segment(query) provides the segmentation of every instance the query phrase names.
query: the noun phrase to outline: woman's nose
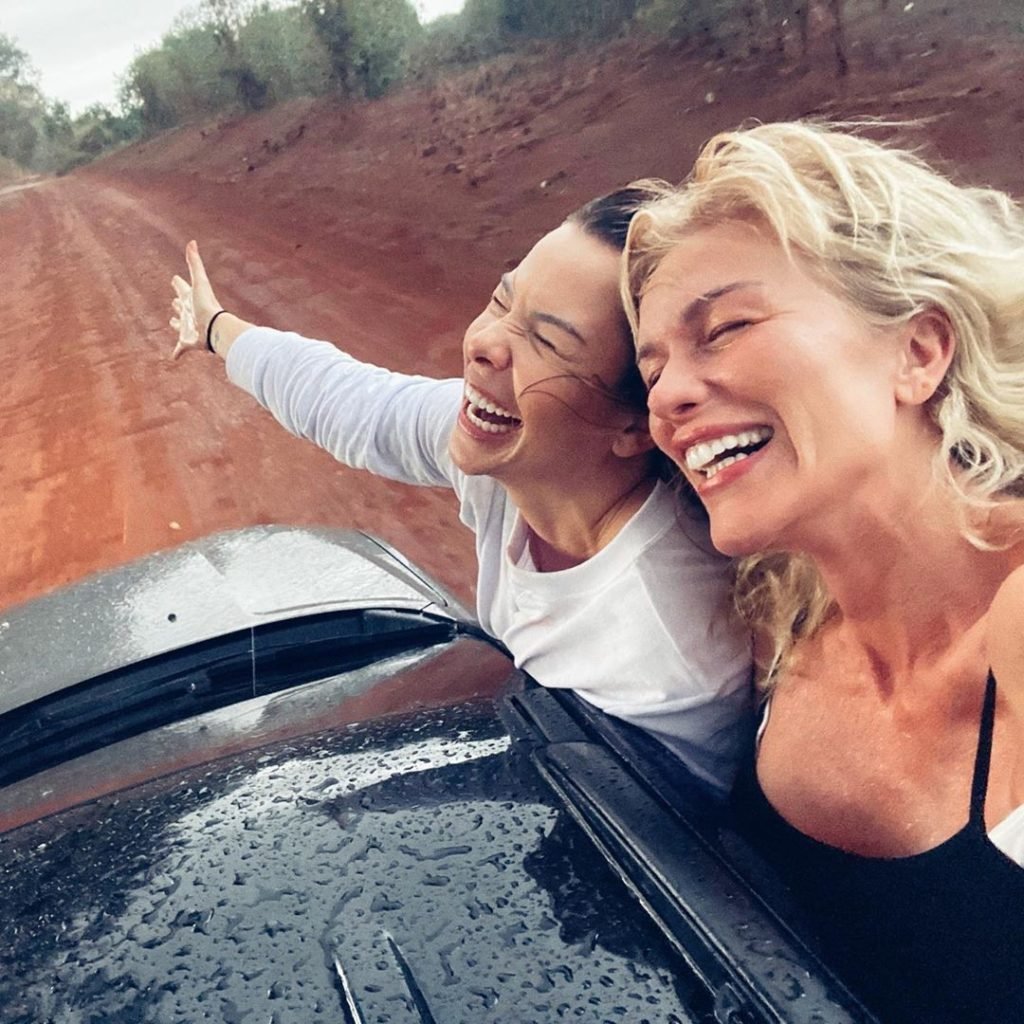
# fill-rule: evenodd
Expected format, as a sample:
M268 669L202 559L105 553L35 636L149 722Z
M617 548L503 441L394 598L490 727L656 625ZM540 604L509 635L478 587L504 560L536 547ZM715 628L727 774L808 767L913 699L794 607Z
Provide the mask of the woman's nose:
M673 421L685 418L699 407L707 395L707 384L692 361L674 357L668 361L648 392L648 405L651 415L659 419Z
M465 337L465 348L467 356L474 362L486 364L494 369L501 370L507 369L511 363L510 349L507 326L498 318L485 325L480 326L472 325Z

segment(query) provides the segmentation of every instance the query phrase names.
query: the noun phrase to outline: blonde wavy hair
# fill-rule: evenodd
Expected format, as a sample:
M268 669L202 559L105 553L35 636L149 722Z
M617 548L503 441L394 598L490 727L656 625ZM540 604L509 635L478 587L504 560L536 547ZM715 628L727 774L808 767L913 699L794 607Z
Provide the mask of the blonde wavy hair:
M744 220L768 229L790 256L799 256L803 266L874 326L898 326L924 310L938 310L948 318L956 340L952 364L926 409L941 433L934 469L956 496L964 535L978 547L995 547L1019 538L1021 517L1011 517L1018 528L998 538L980 526L996 507L1024 496L1024 210L1001 191L957 185L912 153L875 142L857 133L864 126L795 122L758 125L718 134L704 146L687 181L673 193L649 204L634 217L626 245L622 295L634 333L644 285L667 252L692 232L727 221ZM769 648L763 671L769 683L787 662L795 644L819 630L835 608L813 563L802 554L775 553L750 556L738 564L735 594L739 614Z

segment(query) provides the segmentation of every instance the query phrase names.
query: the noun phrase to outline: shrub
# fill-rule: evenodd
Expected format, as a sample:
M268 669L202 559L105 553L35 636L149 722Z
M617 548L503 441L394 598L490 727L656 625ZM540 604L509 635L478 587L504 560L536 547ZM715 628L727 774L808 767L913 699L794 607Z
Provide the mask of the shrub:
M467 0L463 14L473 34L503 38L554 39L560 38L601 39L614 35L634 17L638 0L578 0L570 4L562 0Z
M371 97L379 96L404 75L406 58L410 45L422 32L416 12L408 0L302 0L301 7L327 51L332 84L342 94L359 94Z
M238 49L243 60L267 85L270 101L277 101L304 95L321 95L330 90L332 70L328 51L309 18L298 6L276 9L262 8L255 11L238 29Z

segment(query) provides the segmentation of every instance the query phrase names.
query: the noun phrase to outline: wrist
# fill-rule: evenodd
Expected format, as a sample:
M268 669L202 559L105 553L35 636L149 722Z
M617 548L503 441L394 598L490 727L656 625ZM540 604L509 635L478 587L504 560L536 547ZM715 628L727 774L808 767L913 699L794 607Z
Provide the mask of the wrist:
M243 333L255 325L242 319L235 314L219 308L217 312L207 323L207 331L203 334L208 334L211 349L217 356L226 361L229 353L236 339ZM221 316L222 311L225 315Z
M207 350L212 353L217 354L217 350L214 344L213 338L214 324L221 315L227 313L226 309L222 308L213 314L208 323L205 335L205 342Z

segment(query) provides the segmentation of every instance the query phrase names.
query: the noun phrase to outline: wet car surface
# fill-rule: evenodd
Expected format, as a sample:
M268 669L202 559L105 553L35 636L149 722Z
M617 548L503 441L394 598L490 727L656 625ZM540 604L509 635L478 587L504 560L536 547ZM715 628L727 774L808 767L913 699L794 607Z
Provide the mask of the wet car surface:
M180 694L167 683L175 718L127 732L36 772L21 773L0 790L0 914L6 938L0 949L0 1022L17 1022L407 1022L667 1022L868 1021L867 1016L738 874L730 857L731 835L706 797L653 740L588 708L571 694L545 691L526 680L459 610L426 585L420 609L434 628L396 645L390 624L373 659L363 634L356 663L328 672L314 658L310 678L180 716ZM50 703L28 723L63 722L61 707ZM300 630L316 623L304 612L284 619ZM90 680L68 686L80 708ZM345 609L365 624L365 605ZM181 658L178 649L151 657Z
M523 757L510 756L510 739L487 704L470 704L249 754L49 819L4 840L0 917L18 922L13 945L3 957L0 1020L80 1020L334 1020L691 1020L675 984L680 964L655 926L644 919Z

